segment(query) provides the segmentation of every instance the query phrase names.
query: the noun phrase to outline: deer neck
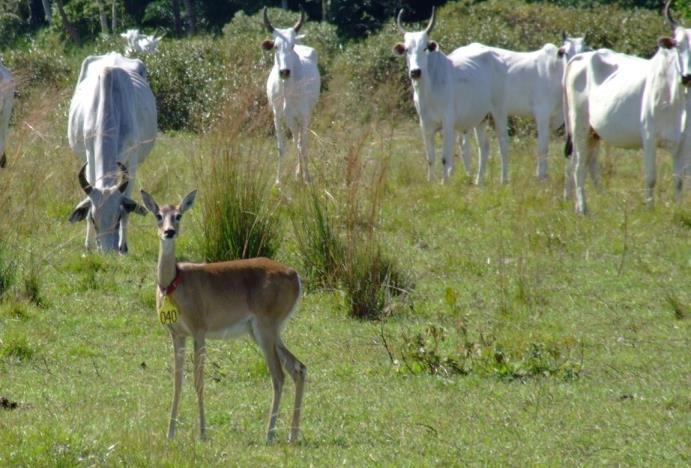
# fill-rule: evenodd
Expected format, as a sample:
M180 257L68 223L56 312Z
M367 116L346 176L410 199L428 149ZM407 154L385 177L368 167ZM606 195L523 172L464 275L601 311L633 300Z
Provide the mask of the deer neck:
M175 280L177 273L177 268L175 254L175 241L171 239L160 240L159 254L157 268L157 283L160 288L166 288Z

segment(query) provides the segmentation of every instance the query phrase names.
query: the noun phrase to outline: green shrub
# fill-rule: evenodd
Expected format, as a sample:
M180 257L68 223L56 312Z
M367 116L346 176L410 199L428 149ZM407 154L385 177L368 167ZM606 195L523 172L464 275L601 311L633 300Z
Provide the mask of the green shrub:
M202 221L203 225L202 250L206 261L219 261L262 256L273 258L280 244L279 217L275 211L278 204L272 198L272 178L268 176L260 162L261 158L257 155L244 153L238 149L220 148L209 162L211 171L205 177L205 191L202 206Z
M0 357L15 359L22 361L29 361L33 356L35 351L29 343L26 337L22 334L9 334L0 339Z
M15 275L16 265L9 259L11 258L6 246L2 240L0 240L0 298L2 298L12 286L15 280Z

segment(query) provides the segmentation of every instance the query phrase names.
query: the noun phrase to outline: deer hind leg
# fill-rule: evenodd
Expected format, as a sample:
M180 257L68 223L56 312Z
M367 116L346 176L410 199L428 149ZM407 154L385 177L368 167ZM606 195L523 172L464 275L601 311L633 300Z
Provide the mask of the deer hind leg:
M176 431L177 417L182 387L185 351L185 338L180 336L173 335L172 337L174 352L174 394L172 402L171 414L169 424L168 435L168 439L172 439L174 436Z
M204 387L204 361L206 352L205 343L205 338L203 335L194 338L194 383L198 401L200 438L203 440L207 439L205 418L203 393Z
M281 395L285 377L281 365L277 349L277 344L278 334L275 330L269 329L262 329L261 325L253 324L252 329L252 334L256 342L262 350L271 376L273 389L273 397L268 419L267 430L267 443L273 443L276 437L276 422L278 417Z
M288 349L280 338L277 345L277 350L282 366L290 375L295 385L295 399L291 429L289 438L289 442L293 443L297 442L300 430L299 431L302 403L307 372L306 366L293 355Z

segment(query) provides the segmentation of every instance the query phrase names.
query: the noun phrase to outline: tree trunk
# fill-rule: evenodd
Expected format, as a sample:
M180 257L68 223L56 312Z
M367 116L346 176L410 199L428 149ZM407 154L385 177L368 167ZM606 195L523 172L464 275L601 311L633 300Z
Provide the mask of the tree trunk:
M45 20L46 20L48 24L51 24L52 20L52 14L50 2L49 0L42 0L43 7Z
M174 21L174 28L176 37L180 37L182 33L181 19L180 12L180 4L179 0L172 0L172 5Z
M109 35L108 25L108 21L102 0L96 0L97 6L99 11L99 15L101 30L102 35Z
M62 0L54 0L57 5L59 14L61 18L63 26L68 33L73 42L80 44L80 37L78 32L74 25L70 21L67 16L64 10L64 5Z
M187 18L189 26L189 34L191 35L195 34L196 30L196 17L194 9L194 0L185 0L185 5L187 14Z
M289 9L288 8L288 0L281 0L281 8L285 10Z
M41 0L27 0L27 5L29 12L28 25L33 29L35 29L44 24L45 24L45 17L43 13L43 8Z
M112 0L112 20L111 29L114 35L116 34L117 30L117 4L116 0Z

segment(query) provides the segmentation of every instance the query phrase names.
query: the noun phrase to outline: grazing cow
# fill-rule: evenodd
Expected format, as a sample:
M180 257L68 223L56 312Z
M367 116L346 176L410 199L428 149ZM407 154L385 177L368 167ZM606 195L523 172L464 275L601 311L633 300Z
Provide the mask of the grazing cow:
M5 167L6 163L5 147L14 96L14 81L11 73L5 67L0 64L0 168Z
M274 63L266 84L267 97L273 111L279 158L276 183L280 183L281 165L286 150L285 127L289 129L297 144L297 160L296 177L309 182L309 176L306 157L307 149L308 129L312 113L320 94L320 76L317 65L317 53L313 48L295 43L304 36L297 36L305 20L305 12L301 9L300 18L293 27L284 29L274 28L269 20L266 7L263 10L263 23L268 32L272 34L272 39L262 42L262 48L267 51L275 48Z
M138 53L151 54L157 52L158 45L163 36L156 37L155 35L142 35L138 29L128 29L125 33L121 33L121 37L126 40L125 55L128 57L134 53Z
M398 55L405 55L413 89L413 99L418 114L426 151L428 166L428 180L431 181L435 156L434 139L436 131L441 131L443 144L442 161L444 168L443 180L446 184L453 167L453 151L455 132L465 132L476 127L482 138L485 130L487 116L492 114L498 136L502 161L502 183L508 182L507 131L507 117L504 91L505 87L506 65L496 52L470 47L458 48L448 56L441 52L437 43L428 38L436 21L434 8L426 29L418 32L406 32L401 25L402 9L397 16L397 25L405 41L394 45L393 52ZM489 145L481 145L477 182L483 180Z
M671 16L668 2L663 13L672 28L673 36L659 39L657 53L649 60L601 49L574 57L567 65L564 84L565 88L567 141L565 152L568 158L574 148L576 154L567 168L565 196L570 197L575 183L576 195L576 212L586 214L587 208L584 188L586 169L597 181L597 149L601 140L620 148L643 148L646 183L646 202L652 203L656 178L656 147L661 146L670 150L673 157L673 169L677 200L681 200L686 134L691 131L687 109L689 105L688 90L691 85L691 29L682 28Z
M563 89L562 82L565 65L571 57L585 50L584 38L571 38L562 32L563 45L559 48L552 44L546 44L539 50L528 52L517 52L499 48L489 47L476 43L466 46L492 50L499 54L508 66L505 95L508 115L534 118L536 123L538 144L536 176L541 180L547 177L547 161L549 146L550 132L564 125L563 102ZM470 165L470 155L468 139L464 134L461 146L461 153L467 170ZM481 149L484 143L478 135L478 145Z
M69 112L68 138L72 150L86 162L79 173L80 184L87 196L75 209L69 219L73 223L87 218L86 248L91 249L94 245L104 251L118 249L120 253L127 253L127 219L130 212L145 214L146 210L129 198L132 188L128 181L135 178L138 164L142 162L151 150L155 140L157 125L156 103L146 78L146 68L140 60L125 58L116 52L101 56L90 56L84 60Z

